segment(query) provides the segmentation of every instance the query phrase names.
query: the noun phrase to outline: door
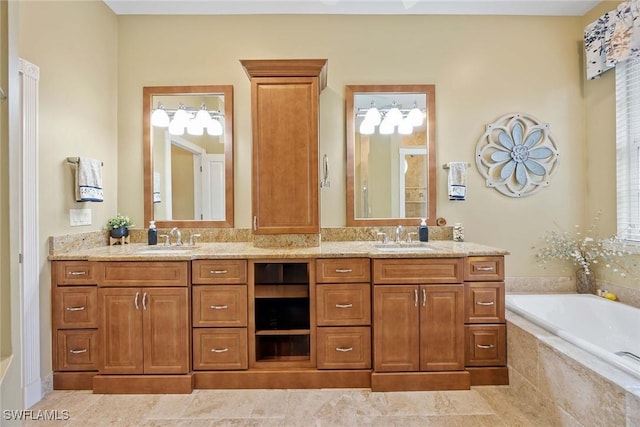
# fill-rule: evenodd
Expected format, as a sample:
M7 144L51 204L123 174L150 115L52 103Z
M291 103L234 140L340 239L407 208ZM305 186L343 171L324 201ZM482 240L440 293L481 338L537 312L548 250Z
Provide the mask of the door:
M142 302L142 294L140 288L99 288L98 293L100 312L100 328L99 332L102 354L99 366L100 374L143 374L142 322L142 314L140 310Z
M374 285L374 367L377 372L416 371L420 368L419 357L419 331L418 286L389 285Z
M459 370L464 369L464 308L463 303L464 285L420 285L420 371L436 371Z
M172 374L187 373L189 369L189 337L188 288L142 288L142 311L144 344L143 348L144 360L144 374Z

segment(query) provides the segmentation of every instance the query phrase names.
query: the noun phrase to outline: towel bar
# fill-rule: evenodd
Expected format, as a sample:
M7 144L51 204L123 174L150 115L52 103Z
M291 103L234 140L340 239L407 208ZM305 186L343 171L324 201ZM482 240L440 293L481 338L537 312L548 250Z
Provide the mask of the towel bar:
M443 169L449 169L450 167L450 163L443 164ZM467 163L464 164L468 167L472 166L471 165L471 164L467 162Z
M79 157L67 157L67 163L72 164L73 164L77 165L79 162ZM102 165L104 166L104 164L102 161L101 164Z

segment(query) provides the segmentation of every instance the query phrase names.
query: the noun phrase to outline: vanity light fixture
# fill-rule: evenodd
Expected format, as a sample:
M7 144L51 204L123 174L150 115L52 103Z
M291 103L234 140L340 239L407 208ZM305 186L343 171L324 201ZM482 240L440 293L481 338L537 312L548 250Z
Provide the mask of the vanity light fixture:
M413 130L413 125L410 120L409 116L408 116L404 118L398 126L398 133L402 135L408 135L412 134Z
M407 118L410 122L413 127L417 127L422 126L422 125L424 121L424 112L417 107L417 103L415 101L413 107L408 113Z
M394 130L395 126L391 119L387 116L382 121L379 127L379 133L383 135L389 135L394 133Z
M162 103L158 103L158 108L153 111L151 118L151 125L158 127L168 127L170 123L170 119Z
M370 135L375 133L375 126L379 126L379 133L385 135L389 135L394 133L396 126L398 129L398 133L402 135L410 135L415 127L422 126L424 122L425 112L417 106L417 102L414 102L413 108L409 109L402 109L398 107L396 101L393 101L392 105L388 108L379 109L375 107L373 100L369 109L360 108L357 117L364 117L359 127L359 133L363 135Z
M375 106L375 105L374 101L371 101L371 105L369 109L367 111L365 115L364 121L372 125L372 126L376 126L380 125L382 118L382 116L380 112Z
M169 134L176 135L183 135L186 130L189 135L199 136L204 134L204 129L207 129L207 135L218 136L223 134L223 127L221 123L218 119L224 116L220 111L209 111L203 102L199 110L185 106L182 102L176 110L166 109L162 103L158 103L158 108L152 111L151 122L152 126L157 127L168 127Z
M389 110L385 116L386 117L384 118L389 120L393 126L399 126L403 119L403 116L396 104L395 100L392 104L392 108L390 109Z

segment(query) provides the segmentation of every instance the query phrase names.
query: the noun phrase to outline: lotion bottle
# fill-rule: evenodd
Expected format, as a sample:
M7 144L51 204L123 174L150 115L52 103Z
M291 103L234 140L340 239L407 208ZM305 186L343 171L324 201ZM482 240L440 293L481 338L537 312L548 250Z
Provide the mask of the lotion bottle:
M149 222L148 237L148 244L151 245L157 245L157 231L155 223L153 220Z
M426 223L426 219L422 219L421 223L419 227L419 240L422 242L427 242L428 240L428 228Z

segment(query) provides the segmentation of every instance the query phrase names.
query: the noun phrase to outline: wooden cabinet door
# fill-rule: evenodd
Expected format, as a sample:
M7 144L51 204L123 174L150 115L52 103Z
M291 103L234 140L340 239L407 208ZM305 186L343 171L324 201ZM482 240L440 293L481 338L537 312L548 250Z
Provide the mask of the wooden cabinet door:
M405 371L416 371L420 368L419 357L419 327L418 286L390 285L376 285L374 289L374 367L376 371L382 372Z
M318 178L318 104L319 90L317 77L257 77L252 79L253 149L253 196L254 234L319 233Z
M143 374L142 321L142 296L141 289L131 288L99 288L98 293L100 316L100 322L99 339L102 355L99 366L100 374Z
M460 370L464 369L464 310L463 301L464 289L463 285L422 285L420 289L420 371L435 371Z
M188 300L188 288L143 288L142 300L144 349L144 374L170 374L187 373L189 369L189 356L190 338Z

